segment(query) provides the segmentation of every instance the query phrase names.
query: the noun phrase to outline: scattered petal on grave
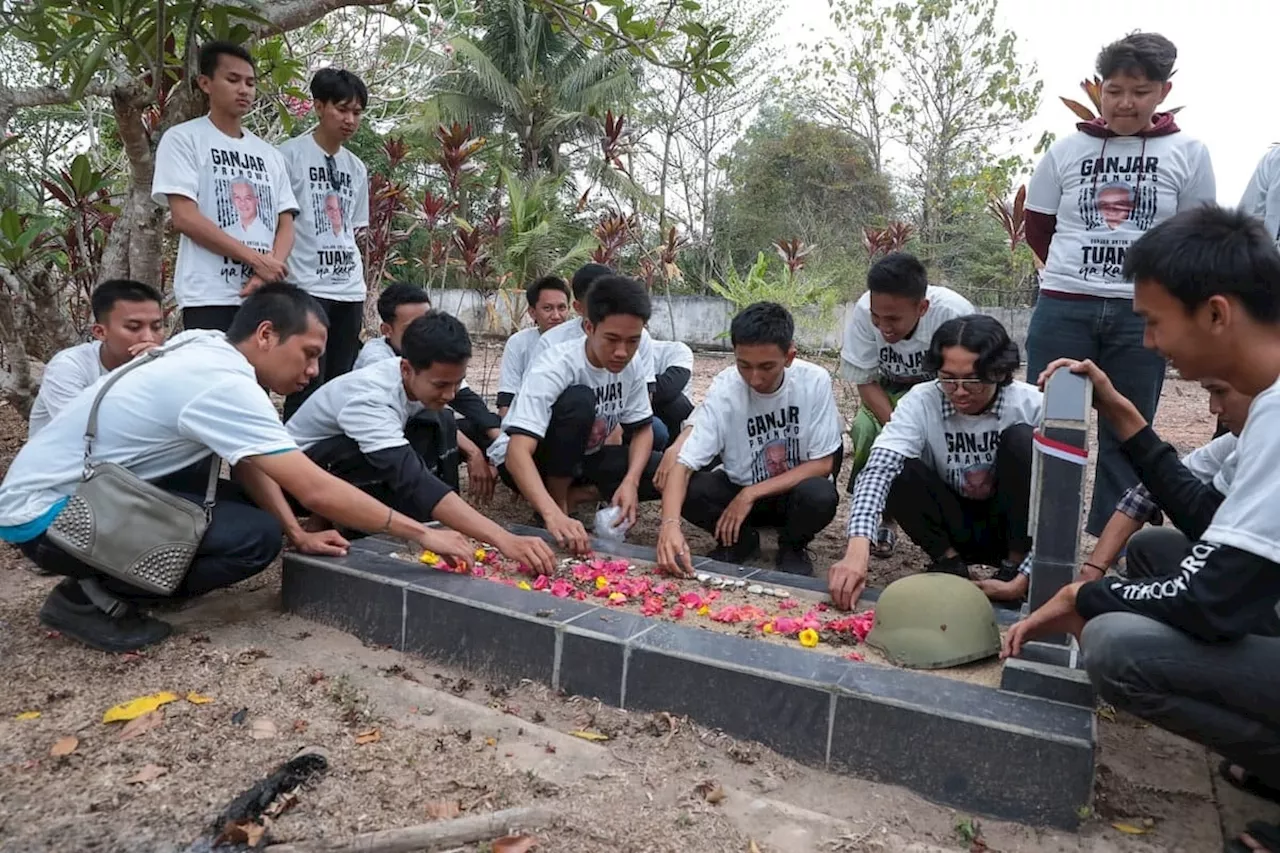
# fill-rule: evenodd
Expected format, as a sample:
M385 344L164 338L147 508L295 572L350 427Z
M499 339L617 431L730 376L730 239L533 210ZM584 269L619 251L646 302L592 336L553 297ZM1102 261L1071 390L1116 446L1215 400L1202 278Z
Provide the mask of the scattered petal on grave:
M819 635L817 631L811 628L806 628L799 632L799 640L802 646L808 648L812 648L817 646L819 642Z
M126 722L153 711L165 704L176 701L180 698L175 694L168 692L162 692L137 698L108 709L104 714L103 723Z

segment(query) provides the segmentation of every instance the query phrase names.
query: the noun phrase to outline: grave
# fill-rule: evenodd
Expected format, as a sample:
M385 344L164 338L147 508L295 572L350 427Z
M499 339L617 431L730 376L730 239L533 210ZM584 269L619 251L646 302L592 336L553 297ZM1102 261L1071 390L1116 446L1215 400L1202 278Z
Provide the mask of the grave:
M963 811L1039 825L1074 828L1092 796L1096 736L1091 692L1069 644L1050 641L1021 661L1006 662L1000 689L958 681L934 674L860 662L622 612L599 601L564 599L434 569L391 556L406 546L384 537L356 540L345 558L322 558L290 553L284 559L282 597L285 610L346 630L364 639L496 680L534 679L564 693L588 696L627 710L672 712L739 738L753 740L806 764L903 787ZM1049 597L1074 574L1083 468L1070 460L1039 458L1034 486L1037 552L1031 591L1036 602ZM1043 434L1079 450L1087 446L1088 383L1053 382L1049 398L1075 398L1046 404ZM766 585L825 592L825 581L697 559L695 570ZM595 540L597 553L652 563L653 548ZM515 532L549 538L544 530L513 526ZM998 618L1007 626L1018 614L997 609ZM1047 536L1043 580L1039 541ZM879 593L870 589L863 599L873 601Z

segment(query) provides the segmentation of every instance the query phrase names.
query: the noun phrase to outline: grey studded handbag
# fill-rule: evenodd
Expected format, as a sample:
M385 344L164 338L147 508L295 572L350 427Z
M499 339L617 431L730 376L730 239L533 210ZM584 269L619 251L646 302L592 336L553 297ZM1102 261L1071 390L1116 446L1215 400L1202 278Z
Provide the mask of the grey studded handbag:
M156 348L115 371L97 392L89 413L85 436L85 456L82 478L70 500L45 533L50 542L70 556L106 574L153 594L173 595L184 579L211 518L221 464L217 455L212 458L203 507L142 480L118 464L92 461L93 443L97 433L99 407L105 394L123 375L191 341L187 339L168 348Z

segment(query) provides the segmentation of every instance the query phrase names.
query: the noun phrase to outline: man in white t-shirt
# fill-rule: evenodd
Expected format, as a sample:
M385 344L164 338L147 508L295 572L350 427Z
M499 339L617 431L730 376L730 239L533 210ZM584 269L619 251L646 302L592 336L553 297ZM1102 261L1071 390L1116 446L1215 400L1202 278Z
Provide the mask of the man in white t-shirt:
M793 318L783 306L762 301L745 308L731 322L730 336L736 364L720 372L694 418L692 430L682 439L677 463L664 488L657 557L661 569L677 574L692 575L690 553L681 529L681 516L716 537L720 545L708 556L721 562L742 566L759 553L759 528L778 528L777 569L810 576L814 567L806 549L811 541L835 517L839 500L835 483L842 453L841 426L829 372L819 366L795 358ZM715 471L703 470L718 456L723 465Z
M95 340L59 351L47 364L30 414L28 438L33 437L82 391L101 377L140 354L163 343L166 333L161 294L150 286L133 280L109 280L97 286L90 297L94 323L90 330Z
M641 282L621 276L606 276L593 283L588 309L586 338L568 341L536 356L503 423L503 435L490 447L488 455L509 487L519 491L541 516L547 529L561 545L583 554L591 547L583 524L569 515L577 493L570 494L575 482L598 491L620 509L618 524L635 522L639 501L659 499L652 480L661 456L652 450L652 415L645 373L636 362L637 350L651 310L648 293ZM608 436L620 426L628 446L605 445Z
M252 56L240 45L215 40L200 49L198 86L209 97L210 113L172 127L159 139L151 195L156 204L169 207L174 228L180 235L173 287L185 329L228 329L242 299L263 283L287 278L286 262L294 242L294 215L299 210L282 157L274 147L242 127L242 118L251 109L256 87L256 74Z
M1278 246L1280 246L1280 146L1274 146L1260 160L1242 197L1239 207L1245 212L1262 220Z
M1152 419L1158 406L1167 366L1158 353L1143 346L1144 322L1133 310L1133 287L1121 274L1128 247L1153 226L1183 211L1216 201L1216 184L1210 155L1205 145L1179 128L1172 112L1158 112L1171 90L1177 51L1172 41L1156 33L1133 32L1102 49L1095 64L1101 80L1100 117L1077 124L1075 133L1062 136L1045 153L1026 188L1026 242L1045 265L1027 335L1026 370L1028 377L1038 376L1048 363L1059 357L1094 360L1114 378L1122 393ZM1104 423L1099 429L1094 488L1085 530L1099 536L1124 492L1137 482L1136 474L1125 461L1111 428Z
M1200 382L1209 394L1210 411L1228 431L1180 459L1164 459L1162 469L1139 472L1141 482L1126 493L1080 570L1080 581L1101 579L1121 554L1125 554L1126 576L1133 579L1165 572L1169 565L1177 562L1190 544L1208 527L1213 514L1230 490L1238 462L1236 451L1238 435L1244 427L1253 398L1237 391L1220 379L1206 378ZM1169 515L1173 527L1160 526L1162 513Z
M597 279L615 274L608 266L589 262L577 270L572 278L573 308L580 319L564 322L541 336L535 347L530 363L544 352L558 345L573 340L580 341L587 336L586 326L588 311L589 291ZM636 356L638 365L646 377L651 396L656 387L656 376L654 371L653 340L645 328ZM654 419L653 426L654 449L661 451L668 445L670 439L665 424L660 420Z
M344 69L326 68L315 73L310 86L317 122L313 131L285 141L280 146L294 194L299 203L293 248L288 258L289 278L318 299L329 316L329 340L317 379L302 392L286 398L283 417L287 423L309 395L325 383L351 370L359 352L366 288L362 258L357 241L357 232L369 225L369 185L366 165L344 145L357 131L368 102L367 87L358 76Z
M536 280L526 288L526 300L528 304L528 314L535 326L518 331L510 337L504 347L501 359L496 403L499 417L505 417L529 365L535 348L542 334L567 320L571 291L565 281L557 276L546 276Z
M1024 642L1045 635L1075 634L1080 640L1085 667L1102 700L1225 756L1220 771L1228 783L1274 798L1280 797L1280 635L1276 609L1280 593L1280 418L1280 256L1272 234L1257 218L1209 205L1179 213L1136 240L1125 255L1123 276L1133 282L1135 310L1146 320L1146 343L1161 352L1185 379L1213 377L1254 398L1237 444L1235 473L1227 493L1205 529L1155 576L1129 580L1111 578L1070 584L1007 633L1002 655L1019 655ZM1095 410L1110 424L1128 461L1146 477L1176 458L1176 451L1158 437L1136 404L1126 399L1097 364L1061 359L1051 363L1041 377L1064 367L1091 378ZM1259 822L1247 825L1252 838L1229 842L1227 850L1273 849L1280 828Z
M292 285L275 283L256 290L245 302L228 332L191 330L169 342L162 354L124 374L102 398L91 460L120 465L138 477L201 504L210 464L220 458L230 465L237 484L223 483L199 550L175 596L190 597L233 584L266 568L280 552L282 531L298 549L311 553L344 555L348 543L335 532L306 533L298 523L285 496L286 491L312 512L351 529L386 533L465 560L473 554L473 544L457 533L434 530L393 510L318 467L301 452L279 419L266 390L289 394L314 377L326 340L323 311L314 298ZM63 552L45 536L80 483L84 462L84 435L91 407L104 379L81 394L18 453L0 486L0 539L16 545L41 568L67 577L52 592L40 612L43 623L95 648L124 652L164 639L170 626L135 609L149 597L137 588L103 574ZM435 507L434 518L446 524L465 523L476 515L459 497L447 494ZM498 545L507 534L490 522L481 535ZM550 572L555 560L549 549L529 555Z
M655 417L663 422L669 436L679 435L684 425L695 409L686 392L692 376L694 361L693 352L687 344L677 341L666 341L654 339L652 343L653 351L655 381L651 399Z
M876 439L866 466L855 483L848 529L849 540L845 556L830 569L828 579L832 598L841 608L852 608L865 586L870 547L881 511L887 508L908 535L933 561L926 571L943 572L969 578L970 562L999 567L995 578L977 583L992 600L1021 600L1028 592L1032 545L1029 526L1033 432L1040 422L1042 394L1035 386L1011 379L1019 364L1018 348L995 317L976 314L947 321L935 332L923 364L937 379L914 386L900 401L891 420Z
M438 412L449 403L463 379L472 354L470 337L460 320L442 312L433 312L412 322L403 334L401 357L382 360L330 382L309 398L286 427L307 456L324 469L374 495L407 516L424 521L433 518L442 501L456 489L456 482L447 484L440 474L448 452L438 431L428 441L413 440L406 428L414 417L426 410ZM503 532L500 539L492 539L494 524L469 506L452 526L464 533L491 542L511 558L528 563L526 557L546 547L540 539L516 537ZM482 500L492 495L492 477L486 494L479 495ZM473 466L471 488L476 492L476 470Z

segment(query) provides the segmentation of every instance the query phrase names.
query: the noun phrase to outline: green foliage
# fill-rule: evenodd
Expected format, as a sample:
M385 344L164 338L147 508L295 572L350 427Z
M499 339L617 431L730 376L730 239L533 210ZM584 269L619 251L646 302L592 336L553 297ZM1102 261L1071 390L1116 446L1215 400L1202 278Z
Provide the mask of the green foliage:
M828 281L807 275L803 271L793 275L785 271L776 277L770 275L768 257L760 251L744 278L730 266L723 281L708 281L707 285L712 292L731 303L735 314L750 305L762 301L774 302L784 306L792 313L798 328L815 330L824 332L830 328L836 307L840 301L841 292ZM727 330L718 337L728 337Z
M593 235L573 225L566 216L562 192L565 180L563 176L541 174L528 179L514 176L503 169L507 199L506 223L501 238L500 265L516 287L522 287L539 277L554 273L569 274L588 259L597 242Z

